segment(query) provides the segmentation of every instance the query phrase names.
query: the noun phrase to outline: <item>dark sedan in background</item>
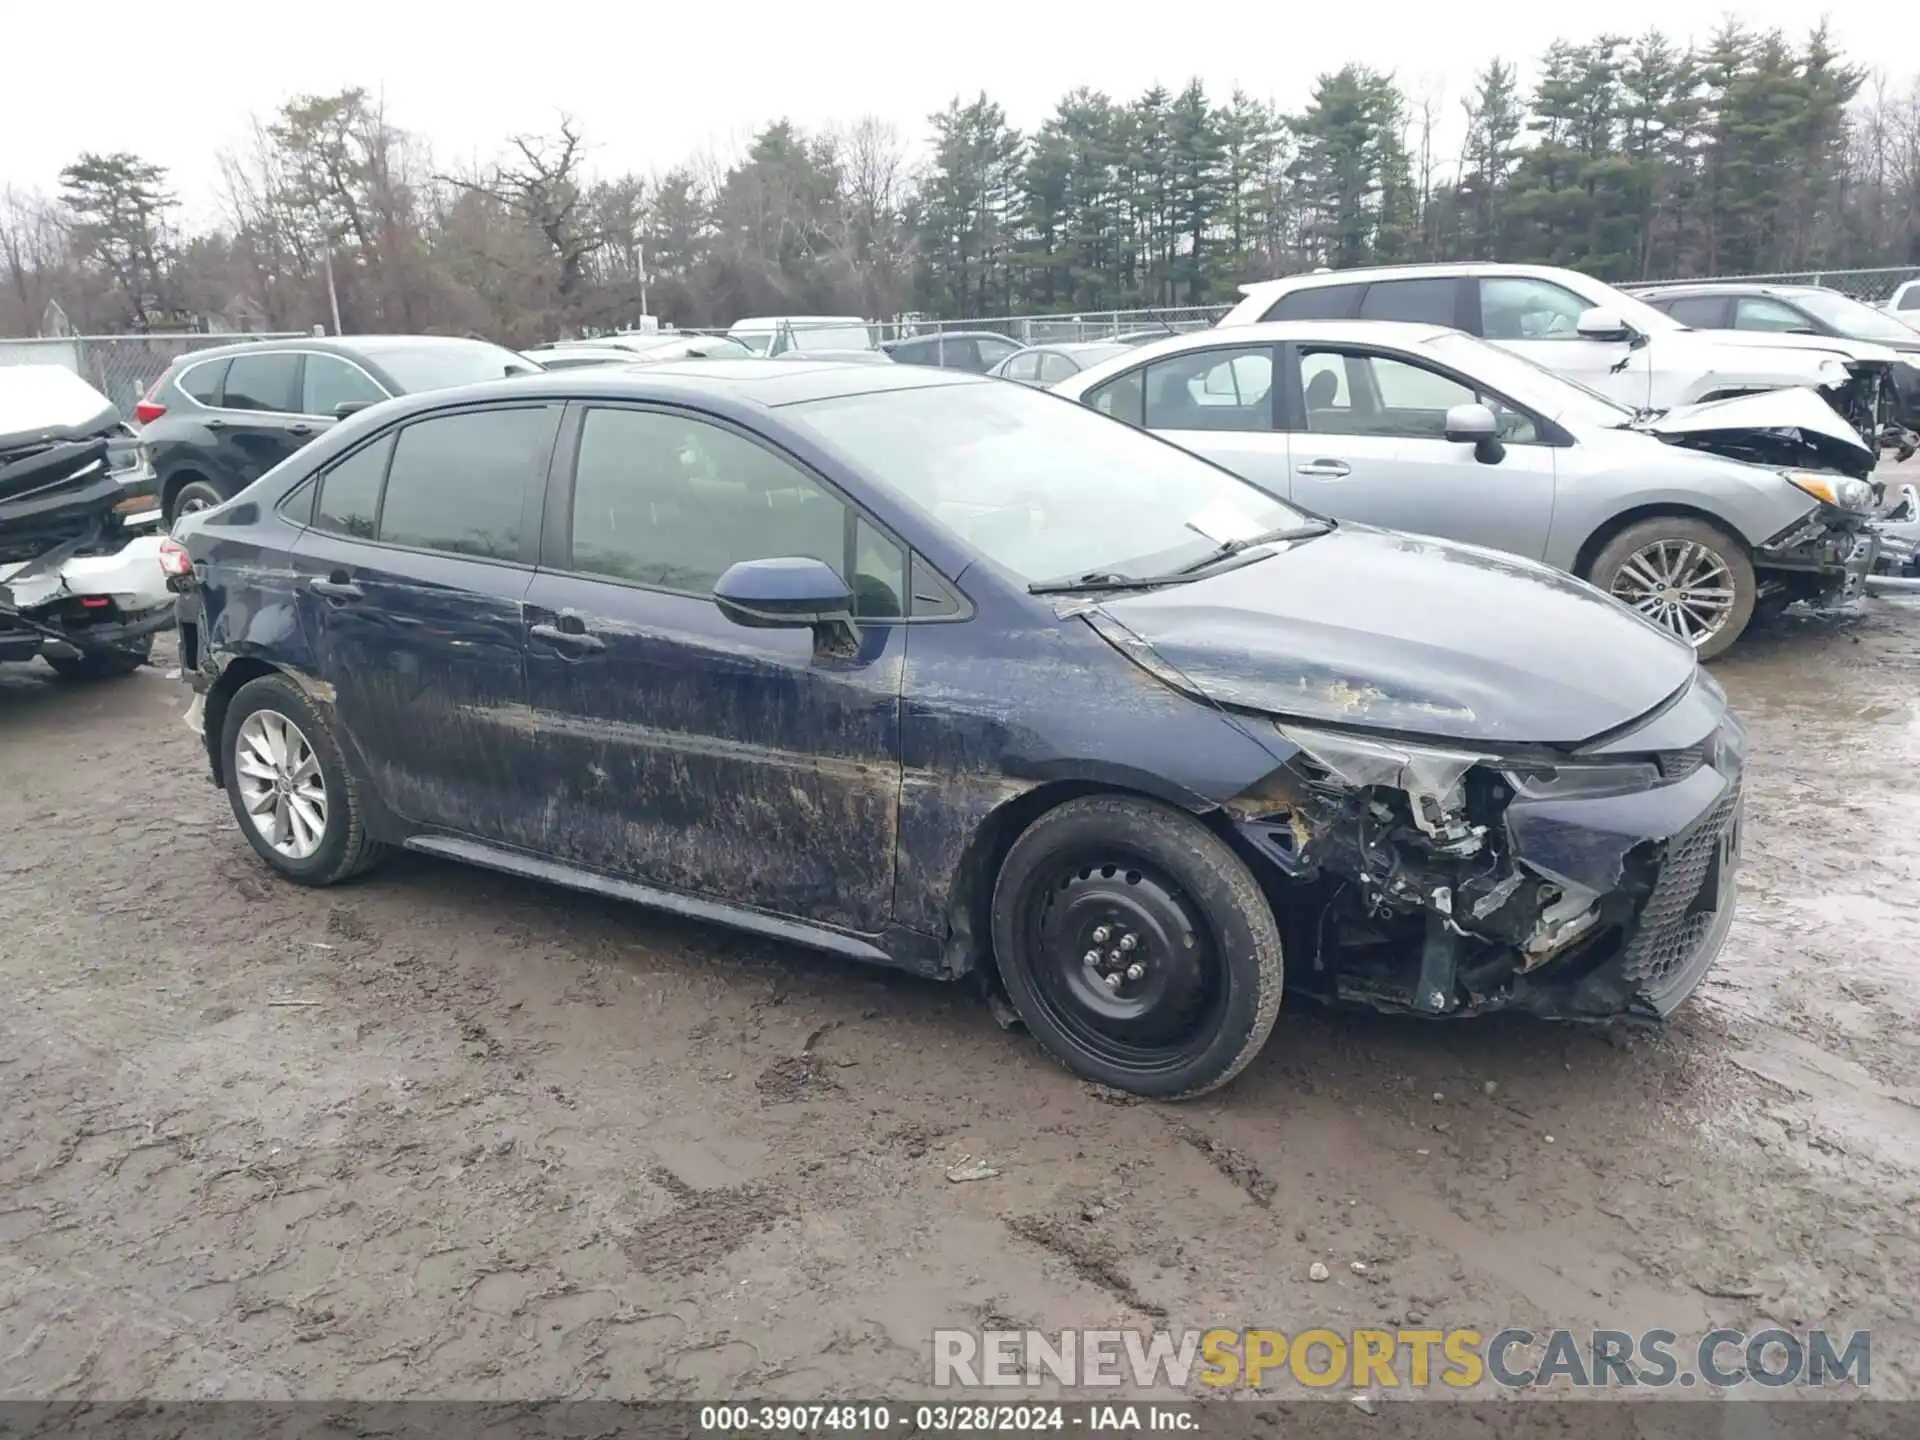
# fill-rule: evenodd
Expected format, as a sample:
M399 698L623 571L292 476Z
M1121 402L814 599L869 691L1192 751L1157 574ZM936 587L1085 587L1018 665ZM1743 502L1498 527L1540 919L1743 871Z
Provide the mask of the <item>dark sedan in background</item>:
M1746 282L1721 282L1643 287L1630 293L1688 327L1703 330L1726 329L1830 336L1873 343L1894 351L1902 358L1892 371L1895 394L1894 421L1908 431L1920 429L1920 333L1884 312L1828 287L1805 285L1780 285Z
M456 337L379 335L250 342L195 351L174 362L138 403L134 413L154 469L165 522L223 502L352 412L395 396L538 372L538 363L490 342Z
M1509 555L1310 517L1185 450L1048 394L926 367L743 360L569 372L394 401L356 417L230 503L182 522L181 657L214 779L259 858L290 881L328 886L398 846L584 889L939 978L997 977L1031 1032L1082 1077L1164 1099L1207 1092L1248 1065L1273 1029L1284 984L1352 1004L1440 1016L1510 1008L1579 1019L1666 1015L1699 985L1732 920L1744 734L1690 648L1585 584Z
M884 341L879 348L899 363L959 370L976 374L989 372L1001 361L1021 348L1019 343L996 332L946 332Z

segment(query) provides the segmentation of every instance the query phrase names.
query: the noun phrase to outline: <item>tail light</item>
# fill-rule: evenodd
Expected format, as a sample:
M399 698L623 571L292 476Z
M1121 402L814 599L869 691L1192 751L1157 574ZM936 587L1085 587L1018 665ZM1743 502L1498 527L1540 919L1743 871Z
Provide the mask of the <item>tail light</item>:
M165 381L166 376L164 372L151 386L135 405L134 414L136 422L143 425L153 422L167 413L167 407L157 401L156 397Z
M192 575L192 563L190 555L186 548L171 537L162 538L158 554L159 563L164 573L170 577L180 578Z

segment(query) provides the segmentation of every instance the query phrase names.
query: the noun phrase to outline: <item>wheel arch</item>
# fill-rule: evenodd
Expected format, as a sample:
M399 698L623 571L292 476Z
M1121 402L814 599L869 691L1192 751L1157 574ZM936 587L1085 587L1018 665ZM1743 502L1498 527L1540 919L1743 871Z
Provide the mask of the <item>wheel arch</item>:
M1575 557L1573 572L1578 578L1588 579L1594 562L1609 543L1628 528L1645 520L1663 517L1675 517L1704 523L1721 532L1743 549L1751 561L1753 546L1721 517L1706 509L1676 501L1662 500L1635 506L1611 517L1595 529L1581 545Z
M991 932L991 909L994 886L1013 843L1042 816L1071 800L1102 794L1148 801L1192 815L1220 835L1239 854L1242 849L1217 807L1186 806L1150 789L1110 779L1084 777L1047 781L1000 804L979 821L962 851L949 886L946 907L947 924L941 969L953 979L975 972L989 978L995 974Z
M218 488L213 479L194 463L190 461L171 468L162 479L160 498L163 513L169 512L179 491L189 484L201 483Z
M235 694L245 685L258 678L289 674L285 670L255 656L241 655L229 660L206 692L203 714L203 740L216 784L224 786L226 782L221 741L228 709Z

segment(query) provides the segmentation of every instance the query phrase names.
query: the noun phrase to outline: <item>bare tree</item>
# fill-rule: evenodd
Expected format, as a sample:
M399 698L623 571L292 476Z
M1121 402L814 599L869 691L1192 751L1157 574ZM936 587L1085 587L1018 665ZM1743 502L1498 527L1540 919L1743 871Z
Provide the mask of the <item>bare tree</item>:
M840 195L832 229L833 244L858 286L861 314L873 317L892 317L901 311L911 249L905 214L912 182L907 149L895 127L869 115L835 137Z
M456 186L489 197L534 230L544 240L553 265L554 310L561 325L577 324L591 257L602 242L587 193L582 134L574 119L562 114L556 133L541 136L521 135L509 139L513 156L498 163L482 177L443 177Z
M0 192L0 264L5 270L4 281L9 310L14 313L4 328L15 333L36 332L49 302L56 298L55 288L65 261L60 227L51 206L42 196L8 186Z

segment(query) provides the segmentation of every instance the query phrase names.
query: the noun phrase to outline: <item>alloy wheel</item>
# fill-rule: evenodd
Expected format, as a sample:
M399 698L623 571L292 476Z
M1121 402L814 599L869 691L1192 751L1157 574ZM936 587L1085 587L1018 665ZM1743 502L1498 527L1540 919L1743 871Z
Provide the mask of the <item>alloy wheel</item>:
M306 860L317 851L327 834L328 804L319 758L307 737L294 722L276 711L260 709L247 716L238 730L234 755L235 777L244 810L260 835L276 852L294 860Z
M1698 649L1726 626L1736 606L1735 580L1726 562L1709 547L1695 540L1669 539L1655 541L1630 554L1611 582L1611 595Z

